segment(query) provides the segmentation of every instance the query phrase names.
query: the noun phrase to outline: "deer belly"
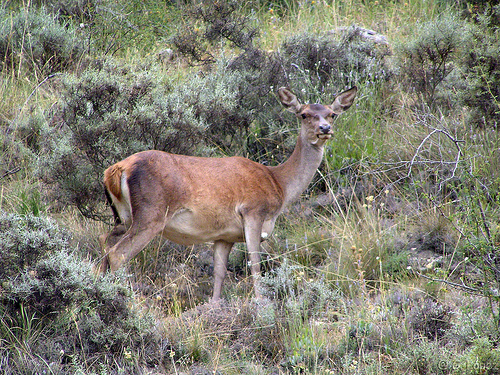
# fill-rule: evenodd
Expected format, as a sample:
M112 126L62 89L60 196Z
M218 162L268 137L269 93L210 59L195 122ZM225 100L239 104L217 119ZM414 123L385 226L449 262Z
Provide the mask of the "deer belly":
M238 242L244 242L244 234L241 219L236 215L204 215L196 214L188 209L181 209L169 218L166 223L162 235L166 238L181 245L189 245L222 240L233 243Z

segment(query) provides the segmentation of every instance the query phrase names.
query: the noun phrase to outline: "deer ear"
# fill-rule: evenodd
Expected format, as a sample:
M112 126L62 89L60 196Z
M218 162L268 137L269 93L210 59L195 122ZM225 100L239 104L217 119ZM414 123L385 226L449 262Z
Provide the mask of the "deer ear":
M332 109L337 115L345 111L352 105L357 92L357 87L355 86L339 94L335 99L332 105Z
M278 95L282 104L291 112L296 113L300 112L301 106L301 105L295 95L288 89L284 87L282 87L278 89Z

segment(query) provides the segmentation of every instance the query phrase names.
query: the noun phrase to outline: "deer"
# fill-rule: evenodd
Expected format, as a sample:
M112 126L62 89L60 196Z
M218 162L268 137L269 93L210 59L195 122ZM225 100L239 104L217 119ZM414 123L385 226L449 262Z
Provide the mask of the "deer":
M213 293L210 302L220 302L222 285L226 276L229 253L235 243L246 242L255 298L262 299L260 283L260 246L272 233L278 216L307 189L322 161L325 143L334 135L333 122L336 117L352 106L358 88L354 86L336 96L331 105L315 104L301 104L292 91L284 87L278 88L278 96L282 105L300 120L300 128L295 148L290 157L282 164L275 166L267 166L239 156L225 157L202 157L188 156L153 150L136 153L106 169L104 173L105 192L115 217L115 225L109 234L101 236L104 253L100 268L101 272L116 271L143 250L154 237L161 234L166 239L181 245L213 243L214 271Z

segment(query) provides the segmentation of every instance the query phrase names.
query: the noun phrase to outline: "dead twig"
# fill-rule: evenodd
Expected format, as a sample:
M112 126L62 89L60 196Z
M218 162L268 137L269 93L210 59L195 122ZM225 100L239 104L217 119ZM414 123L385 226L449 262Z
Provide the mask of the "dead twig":
M16 167L3 173L0 177L0 179L2 179L8 176L19 172L21 169L20 167Z

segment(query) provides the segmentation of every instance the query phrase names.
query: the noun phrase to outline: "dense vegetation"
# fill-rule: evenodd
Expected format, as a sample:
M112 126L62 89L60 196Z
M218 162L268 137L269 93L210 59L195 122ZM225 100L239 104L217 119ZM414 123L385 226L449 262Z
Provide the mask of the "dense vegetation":
M4 374L300 374L500 374L500 136L500 6L474 0L344 1L251 0L239 2L181 2L83 0L41 0L25 3L5 1L0 6L0 370ZM271 166L284 161L294 148L297 122L275 99L278 86L289 86L303 102L327 102L344 89L356 84L360 90L354 107L337 121L336 133L326 146L325 160L309 189L279 220L275 235L263 245L263 302L253 301L245 247L239 244L233 252L221 307L206 304L211 292L213 266L210 245L187 248L155 239L128 267L115 275L97 276L94 271L100 260L99 235L110 229L111 219L100 182L104 168L136 151L151 149L201 156L241 155Z

